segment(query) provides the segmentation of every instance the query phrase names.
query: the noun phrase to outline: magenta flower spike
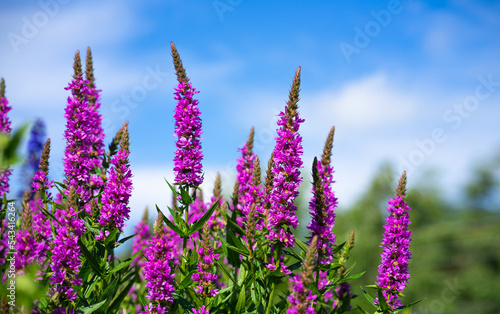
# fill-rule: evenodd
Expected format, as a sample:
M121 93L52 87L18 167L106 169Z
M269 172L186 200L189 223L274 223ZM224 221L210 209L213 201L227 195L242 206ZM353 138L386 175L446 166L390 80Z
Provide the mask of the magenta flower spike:
M128 157L129 155L129 144L128 121L121 127L121 135L120 148L116 154L111 158L110 162L113 166L108 171L107 182L102 193L102 207L99 220L99 224L105 227L105 232L101 231L101 235L97 239L104 240L109 234L115 228L122 232L125 226L125 220L129 219L130 208L128 204L131 195L132 187L132 174L130 169Z
M312 190L313 196L309 204L310 214L312 219L307 228L311 231L311 240L314 236L318 236L317 247L318 256L321 264L328 264L332 262L333 256L332 248L335 243L335 237L333 230L335 219L335 208L337 204L337 199L330 185L334 183L332 175L333 169L330 164L330 161L333 138L335 128L333 126L327 138L321 162L314 158L312 170L313 178L313 185Z
M55 237L51 245L52 257L52 262L50 266L53 273L50 279L50 292L53 297L58 293L58 298L62 301L71 301L75 300L77 295L71 285L82 285L82 280L78 276L79 270L82 265L80 255L80 247L78 243L79 236L84 234L85 229L83 220L78 218L79 209L76 205L77 201L74 187L71 187L64 208L57 208L54 215L59 223L55 225Z
M9 105L9 103L5 95L5 80L2 78L0 81L0 133L2 133L10 135L11 129L11 122L7 114L12 109ZM0 168L0 198L1 198L8 193L10 189L9 182L9 177L13 170L6 168Z
M279 116L276 143L273 153L274 157L274 163L272 171L274 175L273 180L273 187L269 200L271 204L269 212L269 224L271 229L268 237L286 247L293 247L295 240L290 228L295 228L299 225L296 213L297 207L293 204L295 199L299 193L298 189L302 180L299 169L302 167L301 155L303 154L302 139L298 132L300 124L305 120L300 118L297 105L299 98L300 76L300 66L296 72L285 111L280 113Z
M298 274L290 277L291 289L291 294L287 299L289 303L287 314L315 314L314 306L316 303L317 295L313 294L313 293L308 286L313 282L313 276L315 261L315 248L317 244L317 237L314 237L311 241L302 267L302 271Z
M175 124L174 136L178 138L175 144L177 149L175 153L174 164L175 182L193 187L197 187L203 182L202 169L202 163L203 155L201 149L200 137L203 132L201 128L202 124L200 116L202 114L198 108L198 100L193 99L193 96L199 92L192 85L186 75L183 67L182 62L173 42L171 44L173 58L179 84L175 89L175 94L174 98L177 102L174 114Z
M390 214L386 219L385 230L381 246L383 250L381 254L381 263L378 269L377 284L381 289L387 303L393 310L402 305L399 294L403 292L404 288L410 277L408 269L408 260L411 259L411 253L409 247L411 233L408 229L409 222L409 210L412 210L405 201L406 185L406 172L403 172L398 185L396 197L390 200L387 209Z
M214 184L213 195L211 199L208 207L210 207L217 201L219 201L219 205L215 210L212 216L208 220L209 227L214 238L216 242L217 248L220 244L220 241L218 240L219 236L219 230L224 234L226 223L224 219L223 214L226 208L226 204L222 197L222 183L219 171L216 176L216 179Z
M65 117L67 120L64 136L67 142L65 150L65 157L63 158L67 189L74 187L81 201L85 202L89 201L92 195L92 190L102 186L102 178L95 173L95 168L102 167L103 141L104 135L102 131L101 122L102 118L98 112L100 105L98 101L99 97L98 91L93 87L89 87L88 81L84 80L82 71L79 51L76 51L74 69L75 73L72 80L66 90L71 90L72 96L68 98L68 104L65 110ZM86 209L90 214L90 204L87 203Z
M147 308L147 313L167 313L169 305L174 301L173 294L175 290L173 283L174 279L173 267L175 258L174 251L174 244L169 236L167 228L163 224L163 217L160 212L155 223L155 234L149 242L145 251L146 261L144 267L144 276L147 282L145 286L148 291L147 296L150 302Z
M216 282L218 278L217 274L213 273L214 262L219 258L219 254L214 254L214 252L210 242L210 237L208 224L204 224L201 245L197 250L199 263L198 262L197 272L192 275L191 279L198 283L193 290L203 298L215 297L218 293L219 290L216 286Z
M241 152L241 156L237 160L237 185L236 183L237 189L237 202L236 207L239 211L240 217L237 217L237 221L240 226L242 226L249 221L250 210L253 204L255 209L254 217L257 214L263 214L264 210L261 204L264 192L260 185L260 164L256 155L253 151L254 128L252 127L247 141L239 151ZM262 229L262 222L257 228ZM258 179L254 176L258 175Z

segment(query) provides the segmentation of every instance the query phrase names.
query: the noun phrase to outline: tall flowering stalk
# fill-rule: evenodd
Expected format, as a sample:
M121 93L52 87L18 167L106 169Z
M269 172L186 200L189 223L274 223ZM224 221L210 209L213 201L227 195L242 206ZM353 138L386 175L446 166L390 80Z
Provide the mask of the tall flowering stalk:
M222 195L222 183L220 174L218 171L215 181L214 185L213 194L210 201L210 207L218 201L221 206L217 206L212 216L208 220L208 225L217 248L220 244L219 239L219 231L224 235L225 231L226 223L223 217L223 213L225 210L226 203L224 201Z
M157 314L167 313L169 307L174 300L172 295L175 290L173 283L174 279L173 266L175 256L173 252L174 245L168 235L167 230L163 224L163 217L160 211L154 227L155 234L149 242L145 251L146 262L144 266L144 276L147 282L145 286L148 290L147 295L149 302L146 313Z
M237 164L236 168L237 172L238 191L237 195L238 195L236 208L243 217L238 218L241 227L241 222L247 214L253 202L252 191L252 180L254 164L255 155L252 150L253 149L254 133L254 128L252 127L247 141L239 151L241 152L241 156L237 160Z
M32 188L35 193L44 191L44 192L52 187L53 184L54 183L48 180L49 162L50 148L51 142L50 138L45 142L40 161L39 166L39 170L35 172L33 177Z
M402 305L399 295L402 294L410 275L408 269L408 260L411 259L411 253L409 247L411 233L408 229L409 222L409 212L410 208L404 199L406 195L406 172L403 173L399 181L395 198L390 200L387 209L390 214L386 219L385 230L381 246L383 249L381 256L381 263L378 268L377 285L379 286L388 305L393 310Z
M7 115L12 108L9 106L9 102L5 96L5 80L1 77L0 84L0 133L2 133L10 135L11 130L11 122ZM9 177L12 172L12 170L7 167L3 168L0 168L0 199L8 193L10 189L9 182Z
M105 227L105 231L100 234L99 239L103 240L115 228L122 232L125 225L125 220L129 218L130 209L128 205L132 189L132 174L130 169L128 157L129 155L129 141L128 122L126 122L122 128L120 147L116 155L112 156L110 162L113 166L108 171L107 182L102 193L102 207L100 215L99 224Z
M46 255L50 248L50 244L52 237L52 231L49 223L41 209L45 206L40 196L41 193L48 193L45 191L52 187L52 183L48 179L48 171L50 148L50 138L45 142L37 170L33 176L31 190L26 190L22 204L22 219L21 228L16 235L16 269L20 270L23 269L33 262L37 262L42 265L45 260Z
M315 250L317 243L317 237L312 238L312 239L303 264L301 273L291 277L290 279L291 285L291 294L287 299L289 302L289 307L286 314L313 314L317 312L314 309L315 301L318 297L310 290L309 286L313 281L313 276L315 265Z
M80 255L80 247L78 243L79 236L83 235L85 231L83 219L78 218L79 209L77 205L77 201L75 188L71 186L64 208L57 208L54 215L57 220L55 227L55 237L52 243L51 252L52 250L52 261L50 266L53 273L50 278L51 292L51 296L57 296L62 304L76 299L76 292L71 285L82 285L82 280L78 276L79 270L82 264Z
M197 272L192 275L191 279L197 283L194 289L197 294L203 299L214 297L218 294L219 289L216 287L216 283L218 276L213 271L215 260L219 259L219 254L214 253L210 240L210 236L208 224L205 224L203 228L201 246L197 249L198 257L198 263Z
M25 193L24 198L22 203L21 220L21 229L16 231L16 250L14 254L15 258L15 266L16 270L20 270L25 268L28 265L35 261L37 256L37 251L35 239L33 235L33 230L32 226L33 224L32 213L29 204L29 200L30 192L27 190Z
M273 189L274 173L273 174L274 162L274 153L272 153L267 165L266 176L263 188L264 190L264 195L262 201L264 213L264 217L263 226L265 227L264 232L268 232L269 226L269 216L271 205L270 197Z
M67 189L74 187L81 200L85 203L89 201L92 195L92 190L102 186L102 178L95 173L95 169L102 167L103 141L104 135L102 131L101 121L102 119L98 111L100 104L98 103L99 95L96 89L89 86L88 81L84 80L82 70L79 51L76 52L74 63L74 72L73 79L65 90L71 90L72 97L68 97L68 104L65 110L65 117L67 120L64 136L67 142L65 152L65 157L63 158ZM90 213L90 204L87 203L86 210Z
M254 128L252 127L247 141L239 151L241 152L241 156L237 160L237 187L238 187L236 208L239 210L240 217L237 217L238 224L242 226L247 222L250 214L250 208L256 203L255 214L264 212L260 205L263 192L260 186L260 163L258 166L258 173L259 179L255 180L254 175L257 161L258 164L258 158L252 150L253 149L254 133Z
M303 150L301 142L302 138L298 133L300 124L305 120L301 119L297 110L298 106L300 82L300 66L296 72L289 95L289 99L284 111L279 114L276 144L273 152L274 156L274 164L272 170L274 175L273 182L273 187L270 197L269 224L272 229L269 234L269 238L286 247L293 247L295 240L290 228L295 228L299 225L296 213L297 207L293 204L295 199L299 193L298 189L302 180L299 169L302 167L301 155L303 154Z
M337 200L331 187L333 180L333 169L330 163L331 152L334 132L333 126L327 138L321 162L314 158L312 170L313 182L313 186L312 190L313 196L309 204L310 214L312 219L307 228L311 231L311 240L314 236L318 236L317 246L318 258L321 264L331 264L333 257L333 246L335 243L335 237L333 230L335 219L335 208L337 204Z
M53 182L48 180L50 147L51 142L50 138L45 142L39 164L39 170L35 172L32 182L32 192L35 196L34 199L30 203L30 207L32 211L33 226L35 239L39 246L38 253L38 262L41 264L45 260L47 251L50 249L50 244L52 241L52 230L45 215L42 211L43 207L46 211L48 208L39 196L43 192L48 199L52 197L48 191L53 185Z
M200 137L203 132L201 131L202 124L200 116L202 114L198 108L198 100L193 99L193 96L199 92L192 85L187 77L179 55L173 43L171 43L172 54L174 61L174 65L177 73L178 85L175 89L175 94L174 99L178 101L174 112L175 126L174 134L177 138L175 145L177 149L175 153L174 162L175 182L179 184L183 184L195 187L200 185L203 181L202 170L202 162L203 155L201 151L201 146Z

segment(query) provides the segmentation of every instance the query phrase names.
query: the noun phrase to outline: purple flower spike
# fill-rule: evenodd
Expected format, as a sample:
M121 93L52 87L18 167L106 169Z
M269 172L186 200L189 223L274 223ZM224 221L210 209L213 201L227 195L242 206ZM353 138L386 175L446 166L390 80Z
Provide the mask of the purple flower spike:
M269 238L278 242L287 247L293 247L295 240L290 228L296 228L299 224L297 219L296 212L297 207L293 204L295 199L299 193L298 189L302 180L299 170L302 166L301 156L303 152L301 141L302 137L298 134L299 126L304 120L299 117L297 102L298 102L300 82L300 66L296 72L290 93L290 97L284 112L280 112L278 124L280 127L277 131L276 145L273 152L274 156L274 164L272 170L274 174L273 183L273 188L270 196L269 225L274 229L269 232Z
M335 243L335 237L333 230L335 219L335 208L337 204L337 200L331 187L333 180L333 169L330 165L331 148L333 140L334 126L330 132L326 141L323 156L321 161L314 159L312 171L313 175L313 186L312 190L313 196L309 206L312 219L307 228L311 231L311 237L318 236L317 246L318 256L322 264L330 264L334 256L332 250Z
M173 283L174 277L173 268L175 256L174 255L174 244L169 236L167 228L163 224L163 217L160 213L155 223L155 234L149 242L145 252L146 261L144 267L144 276L147 281L145 286L148 291L147 296L150 302L147 308L148 313L167 313L168 308L174 299L173 294L175 290Z
M291 287L291 292L292 292L288 298L289 304L289 309L287 310L287 314L311 314L315 313L314 306L316 303L317 295L313 294L313 293L308 286L313 282L313 276L315 256L314 255L317 242L317 237L314 237L312 240L305 258L301 273L291 277L290 279Z
M5 82L3 78L0 81L0 133L8 134L9 135L11 131L11 122L7 115L12 108L8 105L9 103L5 95ZM0 198L1 198L8 193L10 189L9 182L9 177L13 170L6 168L0 168Z
M402 293L410 276L408 269L408 260L411 259L411 253L409 247L411 233L408 229L409 222L409 210L411 210L404 199L406 188L406 172L403 172L398 185L396 197L390 200L387 209L390 214L386 219L385 230L382 242L383 251L381 255L381 263L378 268L379 274L376 282L382 291L387 303L393 310L402 305L399 294Z
M194 288L195 292L199 294L202 298L215 297L218 293L219 289L215 285L218 278L217 274L213 273L213 268L215 261L219 258L219 254L214 254L214 252L210 242L210 237L208 224L205 224L203 230L201 247L197 251L199 257L199 261L198 265L197 272L192 275L191 279L199 284Z
M95 168L102 167L103 143L104 135L102 129L101 122L102 118L98 112L99 106L100 108L98 91L93 87L89 87L88 81L84 81L82 75L80 56L78 51L76 52L74 65L75 73L72 80L66 90L71 90L72 96L68 98L68 104L65 110L65 117L67 120L66 128L64 136L67 142L65 151L64 166L67 188L74 187L81 200L85 203L91 198L93 189L99 188L102 184L102 180L95 172ZM90 214L90 205L86 209Z
M240 211L237 213L243 216L237 217L237 221L240 226L242 226L249 221L250 210L254 204L255 212L253 216L264 213L264 209L261 205L262 199L264 196L264 191L260 185L260 163L258 158L253 151L254 128L252 127L247 141L241 149L240 148L241 155L237 160L237 186L238 190L236 194L237 196L237 203L236 208ZM260 223L257 229L262 229L262 223Z
M179 184L184 184L195 187L200 185L203 181L202 170L202 163L203 155L201 151L201 146L200 137L203 132L201 131L202 124L200 116L202 114L198 108L198 100L193 99L193 96L199 92L194 89L185 74L185 71L176 49L173 43L171 43L173 59L179 81L174 98L177 102L174 114L175 124L175 129L174 134L177 138L176 144L177 149L175 153L174 162L175 182Z
M51 289L51 295L59 294L59 299L71 301L76 299L76 293L71 285L82 285L82 280L78 277L78 273L81 266L80 251L80 247L78 243L78 237L84 234L85 229L83 220L78 218L78 208L76 204L75 188L71 187L66 205L63 209L57 208L54 215L59 223L55 226L56 232L56 236L52 244L52 262L50 266L53 272L50 279Z
M101 233L100 240L102 240L108 235L110 231L116 228L122 233L125 220L129 218L130 209L128 205L132 189L132 176L128 161L129 151L129 145L128 122L126 122L122 128L120 147L116 155L111 158L110 163L114 166L108 170L108 174L107 183L102 194L102 208L100 216L99 224L106 227L105 233Z

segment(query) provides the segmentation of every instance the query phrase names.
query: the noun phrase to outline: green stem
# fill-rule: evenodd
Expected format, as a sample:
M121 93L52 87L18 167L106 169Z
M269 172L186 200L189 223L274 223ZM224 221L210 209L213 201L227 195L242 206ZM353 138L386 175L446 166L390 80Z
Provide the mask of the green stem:
M274 277L272 280L271 293L269 297L268 303L266 311L266 314L269 314L271 310L273 298L274 298L275 286L275 282Z
M187 236L185 237L183 237L183 245L182 256L181 261L182 259L181 270L181 282L182 282L184 278L184 274L186 265L186 256L187 240ZM185 223L189 230L188 219L188 206L182 203L183 207L185 207L184 210L185 218Z

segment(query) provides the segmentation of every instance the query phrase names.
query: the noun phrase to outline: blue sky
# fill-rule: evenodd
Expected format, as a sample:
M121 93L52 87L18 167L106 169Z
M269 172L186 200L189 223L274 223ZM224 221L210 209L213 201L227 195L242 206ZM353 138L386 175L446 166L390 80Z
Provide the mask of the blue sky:
M337 174L335 188L341 207L351 204L364 189L382 162L391 161L398 172L409 170L409 186L425 179L426 169L436 169L442 186L453 196L468 177L472 166L498 150L500 139L498 123L500 94L500 1L263 1L234 0L200 1L88 1L52 0L25 2L2 0L0 4L0 76L6 79L8 98L13 108L10 115L15 127L40 117L46 122L52 142L51 170L57 180L62 172L64 113L68 92L64 90L72 74L72 60L76 50L85 51L87 46L92 47L97 87L102 89L102 112L108 142L124 121L130 120L131 142L131 161L135 187L131 203L133 214L131 225L138 220L145 205L167 205L170 199L164 177L171 179L174 149L173 120L175 77L170 54L170 40L175 42L193 85L198 89L204 129L203 142L206 189L211 189L216 171L221 171L227 192L231 189L238 152L253 125L256 129L256 152L266 163L274 145L276 114L283 109L296 67L302 66L300 113L306 121L301 128L304 140L304 171L308 176L313 157L321 154L322 145L331 126L336 125L333 164Z

